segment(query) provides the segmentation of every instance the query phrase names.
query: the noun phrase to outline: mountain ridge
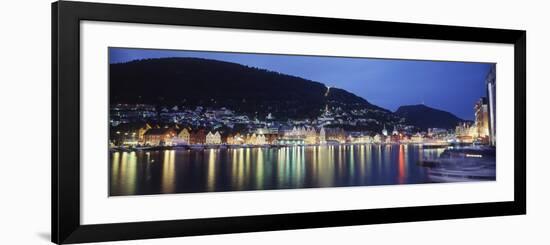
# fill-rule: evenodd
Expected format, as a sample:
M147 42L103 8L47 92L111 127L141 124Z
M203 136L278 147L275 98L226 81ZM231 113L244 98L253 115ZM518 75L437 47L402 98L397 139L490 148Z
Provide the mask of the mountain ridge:
M173 57L135 60L122 63L109 64L109 94L110 103L142 103L162 106L167 105L201 106L208 107L227 107L239 112L258 118L264 118L269 114L280 120L289 119L314 119L325 113L327 108L336 113L343 119L365 118L374 119L379 123L366 125L370 130L381 130L383 124L397 125L404 118L407 123L423 129L430 127L454 128L458 122L465 121L448 112L421 105L411 105L401 106L394 112L371 103L366 99L344 89L327 86L323 83L287 74L225 61L201 58ZM422 120L423 117L434 117L434 120ZM359 116L356 111L363 111Z
M454 129L459 123L469 121L460 118L453 114L449 112L442 110L430 107L423 104L418 104L414 105L404 105L399 107L394 113L399 116L405 119L406 122L416 126L424 130L428 128L437 128Z
M389 113L390 111L375 105L360 97L343 89L335 88L330 88L331 92L325 97L328 88L322 83L286 74L224 61L199 58L158 58L129 61L131 62L110 64L110 98L112 102L121 103L186 104L203 104L207 106L215 106L215 98L222 100L218 104L225 103L242 111L255 113L259 110L272 111L276 114L289 113L289 117L314 117L331 101L357 105Z

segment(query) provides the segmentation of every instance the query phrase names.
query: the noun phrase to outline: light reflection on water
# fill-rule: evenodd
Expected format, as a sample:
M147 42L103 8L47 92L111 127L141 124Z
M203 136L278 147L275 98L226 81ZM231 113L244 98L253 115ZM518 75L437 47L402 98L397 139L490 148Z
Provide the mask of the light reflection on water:
M110 152L110 195L128 195L225 191L326 187L423 183L429 182L424 168L415 164L423 157L437 157L444 149L426 149L413 145L356 145L300 146L277 148L250 148L189 150L183 149L156 151Z

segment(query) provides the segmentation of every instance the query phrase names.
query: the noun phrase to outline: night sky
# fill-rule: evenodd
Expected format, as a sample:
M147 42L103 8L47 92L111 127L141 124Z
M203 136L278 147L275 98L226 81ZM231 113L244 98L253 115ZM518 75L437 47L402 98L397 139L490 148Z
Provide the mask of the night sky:
M211 59L237 63L254 67L262 68L304 78L323 83L329 86L341 88L360 96L374 104L393 111L402 105L424 104L428 106L450 112L463 119L474 120L473 105L481 96L485 96L485 78L492 64L483 63L449 62L358 58L349 58L314 56L254 54L236 53L140 49L109 48L109 63L120 63L138 59L172 57L193 57Z

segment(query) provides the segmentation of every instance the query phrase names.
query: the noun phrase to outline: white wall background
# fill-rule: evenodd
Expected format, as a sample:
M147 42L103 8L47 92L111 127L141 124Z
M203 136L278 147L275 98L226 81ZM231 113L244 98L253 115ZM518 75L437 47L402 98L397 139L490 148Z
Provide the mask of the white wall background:
M550 79L547 72L550 38L548 8L544 1L478 1L464 0L455 2L431 0L389 0L376 2L341 0L337 1L299 0L258 1L250 0L117 0L105 0L109 2L239 11L395 21L521 29L528 30L527 42L528 106L527 110L528 214L524 216L421 222L363 226L222 235L106 243L111 244L281 244L315 243L320 244L357 243L390 244L402 243L411 244L548 244L550 240L547 233L550 222L550 195L548 189L550 185L550 162L547 158L544 139L548 137L547 129ZM0 85L0 128L2 132L0 139L0 187L2 199L0 203L0 244L48 244L50 235L50 20L50 1L38 0L10 1L3 4L0 14Z

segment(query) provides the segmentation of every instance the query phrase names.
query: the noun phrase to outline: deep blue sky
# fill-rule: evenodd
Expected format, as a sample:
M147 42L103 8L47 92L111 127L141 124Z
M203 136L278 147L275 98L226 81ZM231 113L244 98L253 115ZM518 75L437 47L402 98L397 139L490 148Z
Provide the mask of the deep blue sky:
M492 64L480 63L404 60L330 57L314 56L280 55L190 51L114 48L109 48L109 63L120 63L138 59L172 57L193 57L220 60L266 69L296 76L320 82L330 86L341 88L360 96L374 104L395 111L400 105L424 104L431 107L451 112L461 118L473 120L474 116L473 108L474 104L481 96L485 96L485 78Z

